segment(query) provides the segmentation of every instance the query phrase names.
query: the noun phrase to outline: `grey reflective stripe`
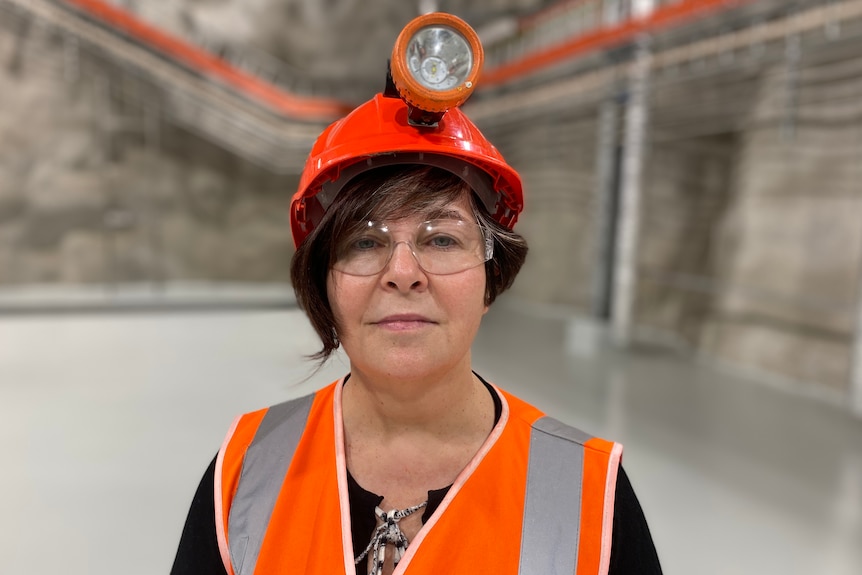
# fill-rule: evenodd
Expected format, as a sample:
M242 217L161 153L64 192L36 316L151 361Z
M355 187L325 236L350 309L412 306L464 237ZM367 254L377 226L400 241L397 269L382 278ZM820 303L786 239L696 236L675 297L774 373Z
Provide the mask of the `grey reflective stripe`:
M228 541L235 575L251 575L254 571L265 533L285 476L305 427L314 396L310 395L305 397L273 406L266 413L244 458L240 480L232 502L228 526Z
M534 422L531 434L519 571L519 575L574 575L577 565L584 450L583 443L593 437L549 417L544 417Z

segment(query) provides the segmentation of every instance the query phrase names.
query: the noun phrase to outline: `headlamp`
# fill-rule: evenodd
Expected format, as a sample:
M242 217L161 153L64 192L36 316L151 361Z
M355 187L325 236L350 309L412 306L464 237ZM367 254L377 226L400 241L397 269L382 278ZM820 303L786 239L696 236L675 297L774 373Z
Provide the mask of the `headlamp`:
M421 16L408 23L399 35L394 45L390 63L392 80L401 98L411 107L410 122L421 125L434 125L447 110L460 105L473 93L483 62L483 50L477 34L466 22L450 14L434 13Z

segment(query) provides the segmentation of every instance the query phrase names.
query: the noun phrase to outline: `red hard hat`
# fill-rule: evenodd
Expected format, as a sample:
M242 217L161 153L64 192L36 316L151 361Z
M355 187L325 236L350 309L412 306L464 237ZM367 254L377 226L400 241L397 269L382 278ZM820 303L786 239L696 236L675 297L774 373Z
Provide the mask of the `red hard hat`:
M434 127L411 125L408 121L408 105L399 98L379 94L330 126L317 139L306 162L297 191L291 202L291 226L295 244L299 246L319 222L341 189L358 174L376 167L395 164L419 164L436 166L454 173L470 184L491 216L508 230L513 227L523 207L522 183L519 175L458 107L448 110Z

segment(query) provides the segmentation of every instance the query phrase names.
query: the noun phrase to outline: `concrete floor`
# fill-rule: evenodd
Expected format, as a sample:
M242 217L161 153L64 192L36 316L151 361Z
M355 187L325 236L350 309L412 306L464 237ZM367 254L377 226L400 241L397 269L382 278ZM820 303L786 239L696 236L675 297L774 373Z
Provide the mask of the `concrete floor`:
M4 453L0 489L0 554L3 573L91 575L150 575L168 572L191 495L235 414L306 393L340 376L347 368L340 357L315 374L302 356L317 349L314 336L304 317L296 310L216 311L137 313L0 315L0 452ZM693 362L664 349L640 346L624 354L605 343L603 332L577 318L519 311L511 302L501 301L493 307L475 345L474 364L483 375L567 422L626 444L624 463L647 514L666 574L710 574L859 575L862 571L862 423L835 406L797 396Z

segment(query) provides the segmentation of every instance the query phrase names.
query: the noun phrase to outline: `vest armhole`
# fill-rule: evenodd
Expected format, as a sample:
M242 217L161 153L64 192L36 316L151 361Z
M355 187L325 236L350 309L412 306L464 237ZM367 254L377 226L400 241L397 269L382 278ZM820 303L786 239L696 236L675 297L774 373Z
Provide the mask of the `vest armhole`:
M214 494L216 534L220 555L226 571L227 575L234 575L230 557L230 552L227 537L227 518L224 506L223 483L223 471L225 454L228 446L243 416L237 416L233 422L229 430L217 455L214 479Z
M577 573L596 573L600 575L608 575L613 535L613 523L616 488L616 482L623 448L621 444L594 437L584 443L584 474L585 488L582 501L581 530Z
M619 467L621 462L623 447L621 443L613 443L609 457L606 478L602 532L601 551L599 569L599 573L603 575L607 574L609 570L612 545L614 511L617 479Z
M245 451L254 438L261 423L269 408L241 415L235 418L227 433L217 456L214 481L214 498L216 535L220 555L228 575L236 575L232 563L228 530L232 501L238 485L244 459Z

